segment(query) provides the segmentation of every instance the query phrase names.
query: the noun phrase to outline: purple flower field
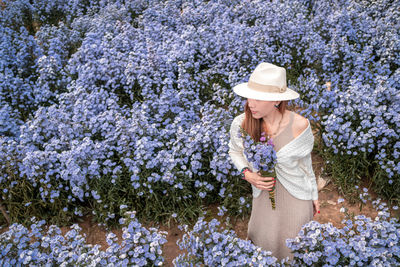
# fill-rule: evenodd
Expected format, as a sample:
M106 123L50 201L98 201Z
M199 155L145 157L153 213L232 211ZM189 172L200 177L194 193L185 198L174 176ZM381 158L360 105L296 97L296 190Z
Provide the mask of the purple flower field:
M334 266L339 265L392 266L400 263L400 229L398 220L389 216L387 207L378 203L379 216L373 221L364 216L351 219L343 229L314 222L308 224L295 240L287 243L296 254L293 262L279 262L270 254L237 237L217 220L206 221L201 217L206 206L217 205L226 216L241 217L249 214L251 202L249 186L240 177L228 155L229 127L234 117L243 111L244 101L232 93L232 86L245 81L259 62L270 62L287 68L289 86L300 93L301 98L292 102L312 123L317 143L314 150L324 159L324 175L331 177L345 198L357 198L359 186L368 182L372 191L392 207L400 204L400 6L396 1L386 0L293 1L183 0L162 1L158 0L102 0L88 1L0 0L0 208L0 225L10 227L0 235L0 266L156 266L163 265L162 248L166 241L164 231L143 227L139 221L180 222L187 234L179 243L185 251L174 262L176 266L298 265ZM124 227L122 240L108 236L109 248L105 251L87 244L77 228L62 236L59 227L72 224L88 214L101 226ZM183 226L195 223L194 228Z

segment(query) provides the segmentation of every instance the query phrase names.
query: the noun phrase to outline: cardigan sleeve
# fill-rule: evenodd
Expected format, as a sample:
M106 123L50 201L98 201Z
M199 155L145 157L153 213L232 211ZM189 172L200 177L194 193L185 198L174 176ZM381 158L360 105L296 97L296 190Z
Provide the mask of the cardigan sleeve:
M304 158L304 165L307 171L308 177L309 180L310 178L311 186L311 196L312 200L317 200L318 198L318 190L317 186L316 179L312 166L311 152L305 157Z
M243 144L243 139L240 137L238 135L240 131L241 118L243 118L243 115L239 115L233 120L230 129L230 130L229 152L228 152L231 159L236 168L240 171L241 170L245 167L247 167L251 168L249 163L248 162L245 158L243 153L244 149Z

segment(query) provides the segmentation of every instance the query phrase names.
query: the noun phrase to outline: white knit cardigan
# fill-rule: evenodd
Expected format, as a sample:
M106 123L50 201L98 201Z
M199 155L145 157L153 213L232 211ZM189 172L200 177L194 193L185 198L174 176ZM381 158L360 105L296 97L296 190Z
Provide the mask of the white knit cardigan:
M277 178L290 194L299 199L306 200L318 200L318 193L315 175L312 168L311 153L314 142L314 137L312 133L310 124L308 121L308 127L299 135L281 148L277 153L277 162L275 168ZM244 155L243 139L238 134L240 130L240 126L245 118L245 113L243 113L236 117L235 117L231 125L230 131L229 154L236 168L240 171L245 167L249 167L254 172L258 172L257 171L250 162L248 162ZM252 185L253 197L257 197L261 192L261 190Z

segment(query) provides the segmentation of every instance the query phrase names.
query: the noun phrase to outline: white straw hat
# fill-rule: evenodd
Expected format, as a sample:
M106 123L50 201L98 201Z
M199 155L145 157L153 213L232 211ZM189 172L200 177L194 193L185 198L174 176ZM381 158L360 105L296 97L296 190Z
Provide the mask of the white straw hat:
M239 84L234 87L233 91L240 96L247 98L260 100L273 101L279 101L290 100L298 98L299 94L293 90L287 87L286 78L286 69L269 63L260 63L255 69L251 75L248 82Z

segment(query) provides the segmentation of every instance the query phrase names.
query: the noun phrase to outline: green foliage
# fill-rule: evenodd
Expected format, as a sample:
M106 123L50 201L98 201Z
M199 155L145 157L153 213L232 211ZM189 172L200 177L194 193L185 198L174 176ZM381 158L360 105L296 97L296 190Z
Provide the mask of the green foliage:
M221 206L224 206L227 210L229 215L235 217L239 217L243 219L250 215L252 197L251 192L251 188L250 184L246 181L240 178L240 176L231 176L228 183L225 187L226 187L225 196L221 201Z
M347 155L342 155L333 153L330 149L324 149L321 155L326 163L324 167L325 173L327 176L331 177L332 181L337 185L339 190L341 194L346 196L349 200L354 201L358 198L357 192L355 190L355 186L360 186L362 182L369 178L369 172L371 164L369 162L366 158L366 153L357 155L359 156Z

